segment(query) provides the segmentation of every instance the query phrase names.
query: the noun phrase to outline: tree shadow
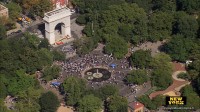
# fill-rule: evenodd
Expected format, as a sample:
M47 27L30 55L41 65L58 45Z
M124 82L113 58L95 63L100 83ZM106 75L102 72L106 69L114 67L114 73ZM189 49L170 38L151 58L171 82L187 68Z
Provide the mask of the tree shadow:
M166 54L167 50L167 43L164 43L164 44L158 47L158 50L161 52L165 52Z

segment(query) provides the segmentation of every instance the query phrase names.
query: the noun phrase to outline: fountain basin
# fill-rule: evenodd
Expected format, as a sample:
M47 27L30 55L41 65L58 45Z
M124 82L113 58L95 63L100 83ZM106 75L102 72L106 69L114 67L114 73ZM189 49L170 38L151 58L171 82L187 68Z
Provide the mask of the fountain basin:
M99 82L107 80L111 77L111 71L110 73L107 69L103 68L92 68L90 69L86 71L85 70L84 76L87 80L95 82Z

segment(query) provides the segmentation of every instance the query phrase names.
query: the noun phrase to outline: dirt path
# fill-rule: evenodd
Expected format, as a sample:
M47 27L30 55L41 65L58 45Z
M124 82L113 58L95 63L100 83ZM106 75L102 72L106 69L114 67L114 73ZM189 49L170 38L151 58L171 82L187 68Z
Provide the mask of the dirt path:
M166 41L166 40L162 41L158 41L153 43L151 42L146 42L138 46L131 49L131 52L134 52L141 49L144 50L151 50L151 55L154 56L158 53L160 52L159 49L159 47L163 45Z
M165 94L171 92L175 92L173 93L179 92L181 88L188 84L190 84L190 82L179 78L177 78L177 75L182 72L186 73L184 72L186 72L185 67L185 65L178 63L173 63L174 69L174 71L172 75L173 81L172 85L171 85L165 90L161 91L157 91L150 94L149 96L152 100L152 98L158 96L156 95Z
M177 77L178 75L178 74L182 73L186 73L186 71L177 71L172 74L172 78L178 81L185 81L185 80Z
M64 106L60 106L57 111L58 112L74 112L73 109L73 107Z

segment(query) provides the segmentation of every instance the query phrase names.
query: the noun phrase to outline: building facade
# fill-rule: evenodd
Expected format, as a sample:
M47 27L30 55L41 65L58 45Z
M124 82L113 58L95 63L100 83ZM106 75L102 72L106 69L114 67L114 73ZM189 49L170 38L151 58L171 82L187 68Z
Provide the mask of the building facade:
M55 9L44 14L44 18L43 19L45 22L45 36L49 41L50 44L56 44L57 42L56 43L56 38L57 36L55 34L55 28L59 23L61 26L61 31L59 32L63 32L61 34L63 38L62 39L66 38L69 39L70 39L71 36L70 21L71 12L69 8L67 8L65 4L66 0L57 0L55 4L53 5L56 5Z
M4 6L0 4L0 17L4 17L8 18L9 17L8 8L7 8Z
M66 0L51 0L51 1L53 5L54 10L55 8L59 8L66 7L69 3L68 2L70 1Z

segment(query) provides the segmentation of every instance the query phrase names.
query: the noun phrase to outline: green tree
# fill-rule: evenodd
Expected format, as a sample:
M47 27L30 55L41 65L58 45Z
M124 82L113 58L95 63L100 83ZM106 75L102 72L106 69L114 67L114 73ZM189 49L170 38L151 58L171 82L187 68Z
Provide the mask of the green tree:
M126 42L121 38L120 37L117 37L113 38L114 39L108 41L106 45L104 51L105 49L105 53L109 54L113 54L113 56L119 59L124 57L126 53L127 55L128 51L128 46Z
M134 26L128 25L123 25L119 27L118 33L122 38L123 36L124 40L127 40L125 41L130 42L132 40L133 34L132 28L133 29L132 27Z
M32 6L31 6L30 10L30 14L32 15L36 15L39 16L44 17L44 13L49 11L53 9L53 7L51 6L53 6L52 2L49 2L49 0L40 0L37 2Z
M16 109L21 112L35 112L40 110L41 109L39 104L38 101L41 95L42 91L42 89L37 89L33 87L29 87L28 89L24 91L20 91L18 95L18 101L15 106Z
M175 35L177 36L173 36L173 38L167 43L163 46L163 50L170 55L170 57L174 60L175 60L179 61L184 62L188 59L189 59L190 54L191 56L191 51L194 49L196 44L195 39L187 38L183 38L183 36L179 35Z
M159 108L161 106L165 105L165 96L161 95L159 95L155 97L152 99L153 104L157 107L155 108Z
M30 11L31 7L32 7L38 3L38 0L30 0L32 1L28 0L13 0L14 2L20 5L23 9L23 13L26 13Z
M148 81L147 71L145 70L134 70L130 72L125 78L126 82L128 83L139 84L139 85L143 84L143 83Z
M9 50L10 48L8 40L0 40L0 51Z
M200 99L198 95L195 91L194 88L193 89L191 85L188 85L184 87L181 89L181 94L182 96L186 96L187 98L186 108L187 107L194 107L195 109L199 109L200 107Z
M10 79L8 87L8 93L12 95L16 95L20 93L18 92L24 91L30 87L34 87L35 82L33 77L32 76L28 76L27 73L26 75L24 70L17 70L15 74L16 76L11 79Z
M170 62L171 62L171 57L170 59L169 55L162 53L158 54L154 57L154 58L151 64L151 65L153 69L153 71L151 75L152 85L152 86L156 86L160 88L161 89L166 89L172 82L172 76L171 78L172 72L172 66Z
M42 94L41 98L40 96L40 101L39 101L41 108L41 112L55 112L57 109L59 105L59 102L57 96L53 93L49 91L49 92Z
M8 8L9 12L9 18L13 19L11 20L16 20L18 16L19 18L22 11L22 9L17 3L11 2L7 4L6 7Z
M53 56L53 60L62 61L66 60L65 59L65 54L63 52L55 50L52 51Z
M0 40L4 39L5 37L6 39L6 30L5 26L1 25L0 26Z
M116 86L112 85L106 85L104 86L99 89L99 93L102 99L104 100L108 98L109 96L116 95L119 93L119 90Z
M148 14L151 10L152 6L152 0L125 0L126 2L131 3L136 3L139 7L143 8Z
M5 98L7 94L7 90L6 86L2 80L0 78L0 92L1 90L0 95L0 99L3 98ZM0 73L0 75L1 75L1 74Z
M196 38L197 36L197 32L199 27L198 24L197 20L195 19L196 18L190 15L188 15L184 12L177 12L176 14L175 12L175 17L174 30L173 28L174 34L178 34L183 35L186 39L186 37L189 38Z
M109 112L127 112L128 106L128 102L126 98L120 96L114 95L115 96L110 96L106 101Z
M199 61L200 58L198 56L200 56L200 55L197 55L197 57L194 58L192 63L188 65L188 69L187 67L188 71L188 73L189 77L192 82L192 86L195 88L197 93L200 94L200 70L199 65L200 67L200 59Z
M52 67L49 66L45 67L43 71L43 76L42 76L45 80L49 81L53 79L56 79L58 77L61 70L61 68L59 66L55 65L51 66Z
M23 44L24 45L33 49L38 49L38 45L40 44L40 40L39 39L36 35L32 34L28 33L30 32L25 32L24 37L25 37L22 42Z
M156 109L156 105L152 102L148 95L143 95L138 98L137 99L138 101L145 105L145 107L151 110L155 110Z
M146 39L147 35L147 17L145 11L141 8L139 8L137 4L129 4L125 3L125 4L118 5L114 5L110 7L109 6L109 10L106 10L101 13L99 19L100 30L102 30L104 34L115 35L119 32L120 34L125 34L120 31L119 31L121 26L126 25L128 27L131 26L128 32L131 33L132 30L133 34L133 39L139 37L139 41L143 41ZM127 35L131 35L132 34L127 34ZM130 25L128 26L127 24L128 24ZM133 29L130 29L131 28Z
M177 0L177 6L178 10L182 10L185 11L189 13L193 13L197 12L200 8L199 5L200 7L199 1L197 0Z
M176 11L176 0L154 0L152 1L153 5L153 10L163 11L174 12Z
M151 79L152 81L152 85L155 86L159 87L162 91L163 90L170 86L172 84L172 80L171 76L168 76L170 75L162 72L164 71L158 70L154 70L154 73L153 71Z
M81 15L76 19L76 23L77 23L81 25L88 23L87 22L86 16L85 15Z
M87 95L85 96L81 99L79 100L78 105L78 111L81 112L96 112L101 111L102 107L102 102L99 98L94 96L95 95Z
M39 57L39 61L41 64L42 66L43 64L43 67L50 65L49 66L53 63L53 54L48 50L44 48L40 49L37 51Z
M16 65L20 63L13 63L16 62L15 58L15 54L12 52L8 50L2 50L0 53L0 59L1 63L0 64L1 72L5 72L14 71L19 68L19 65Z
M49 39L45 38L44 39L43 38L38 46L39 48L43 48L50 49L50 45L48 40Z
M132 53L132 55L130 57L131 65L136 67L139 68L148 68L150 65L151 59L152 61L151 52L149 50L143 51L145 50L137 50L136 52Z
M198 94L200 94L200 76L195 80L196 82L196 86L195 87L197 90Z
M156 41L165 39L169 37L172 33L172 29L173 15L169 13L163 12L156 12L152 14L149 19L149 25L148 23L149 29L149 37L150 41Z
M185 80L189 80L190 78L188 74L189 73L179 73L177 77Z
M102 1L96 0L73 0L73 2L72 0L73 4L79 7L79 12L82 14L87 13L91 13L96 11L100 11L108 9L109 6L114 5L118 5L126 2L123 1L125 0L117 0L119 1L113 0L108 0L110 1L104 0L100 0Z
M22 62L24 66L23 67L26 71L26 72L30 73L34 73L36 70L40 70L42 69L42 65L40 64L39 63L40 59L39 61L39 57L38 53L34 53L36 52L32 49L30 48L28 48L27 47L23 49L24 53L19 55L19 58L21 62Z
M97 41L96 43L93 38L89 37L83 37L79 39L77 39L74 43L74 47L76 48L78 56L79 55L84 55L88 53L94 49L97 45Z
M0 99L0 112L9 112L6 106L3 105L5 105L3 101L4 101L4 98Z
M84 92L86 87L86 83L85 80L78 78L74 77L70 77L66 79L63 84L65 93L66 93L66 103L69 105L73 105L77 104L78 100L80 99Z

